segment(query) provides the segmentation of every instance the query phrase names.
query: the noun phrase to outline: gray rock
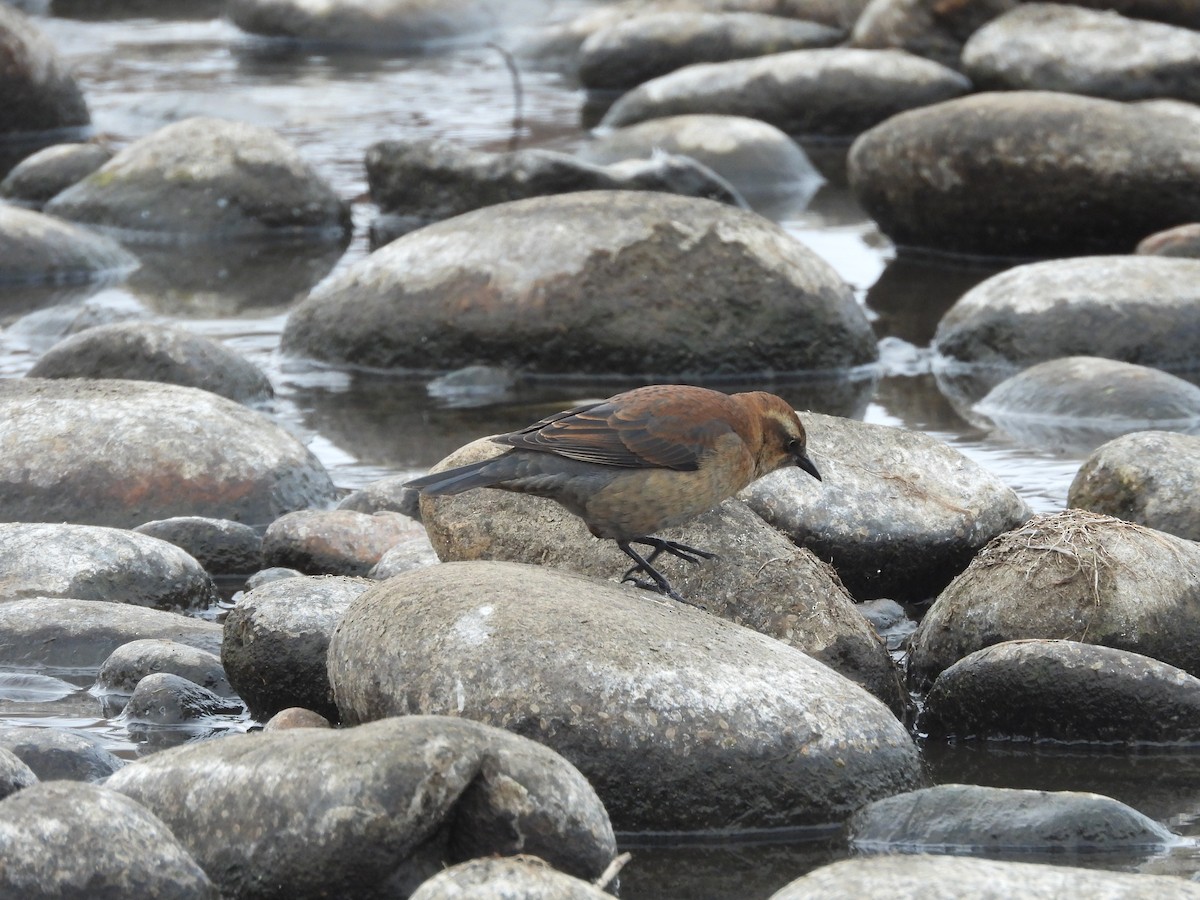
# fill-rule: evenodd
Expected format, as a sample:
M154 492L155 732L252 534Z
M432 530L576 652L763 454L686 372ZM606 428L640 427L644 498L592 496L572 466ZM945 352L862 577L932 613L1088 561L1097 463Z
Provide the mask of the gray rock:
M940 319L933 349L952 363L991 367L1008 373L1047 360L1076 355L1096 356L1168 370L1189 370L1200 364L1200 260L1131 255L1053 260L1018 266L990 277L963 295Z
M1071 483L1068 494L1068 505L1132 522L1194 541L1200 541L1200 510L1194 500L1200 487L1200 438L1189 435L1152 431L1125 435L1100 446L1085 460Z
M98 668L120 646L141 638L158 638L183 643L211 653L220 653L222 630L219 625L180 614L111 602L37 597L0 603L0 660L9 665L26 666L35 665L81 669Z
M10 750L0 746L0 801L16 792L37 782L38 778L24 761Z
M0 747L12 753L28 766L40 781L62 780L92 782L102 781L123 767L126 763L103 747L99 738L93 733L54 727L18 726L2 726L0 730Z
M674 558L660 558L655 564L684 597L707 608L711 613L770 636L799 649L865 687L898 712L906 702L886 649L829 567L754 514L746 504L734 498L680 528L664 530L662 536L717 553L717 558L696 566ZM422 500L423 518L433 545L442 561L503 560L570 570L596 579L617 580L629 567L629 560L611 541L596 540L580 520L552 500L494 490L474 490L457 496L427 497ZM456 452L434 468L448 468L498 453L500 446L483 439ZM625 595L640 598L638 589L626 586ZM645 595L644 602L654 602L655 595Z
M263 726L264 733L299 728L332 728L330 721L314 711L299 707L289 707L276 713Z
M597 191L531 199L475 211L407 235L322 283L289 316L282 339L283 350L333 363L382 368L452 369L479 363L547 373L719 373L846 369L876 360L875 336L848 286L826 262L778 226L755 214L708 201L649 192Z
M147 320L151 315L148 309L120 288L109 288L80 299L76 302L60 302L53 306L34 310L15 320L6 330L7 335L18 338L33 351L43 352L65 337L101 325L127 321Z
M121 720L132 733L139 726L152 726L157 727L190 725L198 723L208 725L213 717L239 714L245 710L240 702L219 695L181 676L164 672L148 674L139 681L124 709Z
M366 153L366 170L371 196L385 214L397 215L410 223L408 230L483 207L534 197L593 190L639 190L668 191L742 206L743 202L737 193L725 180L695 160L678 157L660 157L632 169L615 165L601 166L558 151L531 149L498 153L476 150L444 140L407 140L390 140L373 144ZM690 184L684 180L685 173L691 173Z
M259 413L208 392L192 388L135 381L101 380L8 379L0 382L0 442L6 449L0 460L0 505L9 521L61 521L127 527L179 515L194 515L256 524L269 522L288 511L332 503L335 491L330 477L316 457L290 434Z
M298 570L285 567L269 567L256 572L246 580L245 590L249 591L269 583L294 578L302 578L306 576Z
M1006 641L974 652L957 661L938 676L928 694L918 729L934 738L1042 740L1104 742L1119 744L1193 742L1200 740L1200 680L1178 668L1138 654L1109 647L1064 640Z
M1200 258L1200 223L1190 223L1166 229L1148 236L1139 242L1134 252L1141 255L1180 257L1195 259Z
M1177 842L1176 836L1164 826L1123 803L1099 794L1063 791L1022 790L959 784L943 784L875 801L856 813L846 826L850 845L857 852L880 853L917 853L921 852L991 854L1002 852L1080 853L1105 851L1127 853L1160 851Z
M113 154L106 146L94 143L66 143L49 146L25 158L0 181L0 196L15 204L37 209L56 194L90 174L110 159Z
M471 562L420 569L379 583L352 603L333 634L328 653L330 681L344 723L417 713L451 713L534 737L572 761L595 787L617 828L630 831L735 830L836 822L867 801L914 786L921 779L919 759L905 729L882 703L849 680L784 643L684 606L547 568L496 562Z
M7 204L0 203L0 284L64 283L79 283L117 277L133 270L138 264L137 259L111 239L86 229L34 211Z
M795 50L831 47L845 38L845 31L815 22L749 12L706 13L680 10L649 13L619 22L610 27L593 32L580 46L578 77L584 88L623 91L691 64L722 62Z
M219 342L176 326L145 322L127 322L101 325L65 339L44 353L27 373L28 377L51 378L129 379L189 386L209 391L240 403L254 403L273 397L273 389L265 373L244 357Z
M810 452L823 478L810 484L786 470L757 481L740 495L757 514L835 568L841 580L857 599L888 598L911 601L929 600L945 587L991 539L1027 520L1030 511L1016 493L993 475L942 442L923 433L812 413L803 413Z
M0 93L5 97L4 112L0 119L0 137L9 139L29 133L51 132L44 144L56 143L71 133L82 133L90 123L90 116L81 90L59 57L53 45L27 17L8 4L0 6L0 40L6 47L5 57L7 61L0 79Z
M1117 13L1052 3L1021 3L975 32L962 49L961 63L964 71L979 90L1047 90L1089 95L1124 101L1167 97L1195 102L1200 99L1200 35L1191 29L1126 17Z
M854 22L847 45L863 49L900 49L953 68L959 68L962 46L969 36L993 17L1014 6L1017 0L983 0L951 7L939 5L933 0L870 0Z
M217 519L194 516L180 516L145 523L132 530L174 544L189 553L211 574L222 575L253 573L263 568L262 539L257 531L248 525L224 519Z
M100 667L94 692L129 696L145 676L157 673L168 673L181 676L224 697L236 696L226 677L218 655L177 641L159 638L146 638L131 641L116 648Z
M761 119L794 136L842 137L857 134L900 112L957 97L970 91L970 83L962 75L941 65L901 51L834 48L792 51L751 59L691 66L645 83L623 95L602 118L602 126L623 126L653 118L695 113L738 115Z
M388 549L368 573L369 578L382 580L411 569L432 565L439 563L439 558L427 535L423 531L422 534L407 538Z
M971 652L1002 641L1026 638L1068 639L1117 648L1149 656L1194 674L1200 672L1200 545L1121 520L1076 509L1035 517L1019 529L1001 535L981 551L964 573L948 586L929 609L910 643L909 675L918 687L929 684L938 674Z
M1200 897L1200 885L1175 877L1016 862L1007 862L938 855L905 855L845 860L822 867L795 881L771 896L770 900L860 900L866 896L878 900L905 900L930 896L931 886L943 886L952 896L982 900L1007 900L1017 895L1026 900L1060 900L1064 897L1086 897L1092 900L1138 900L1142 898L1161 900L1193 900Z
M172 123L130 144L96 172L54 197L45 207L46 212L69 220L121 230L130 236L185 237L213 240L234 240L257 237L309 235L315 239L338 239L350 229L349 207L295 149L269 128L203 116Z
M369 580L343 577L308 577L272 582L243 594L225 619L222 661L230 681L257 720L265 720L287 707L303 706L335 722L338 718L326 668L326 653L332 632L349 604L374 583Z
M149 900L219 900L220 894L200 867L160 819L124 795L105 788L77 783L60 782L34 785L0 803L0 853L5 863L0 879L0 893L8 897L39 898L70 898L137 897Z
M172 544L125 530L84 525L0 522L0 602L33 597L57 597L84 600L99 600L165 608L207 608L219 599L212 579L191 556Z
M393 511L402 513L419 521L419 492L404 486L413 476L405 475L396 475L379 479L349 494L340 501L337 508L370 514L382 511Z
M410 900L486 900L502 897L514 900L611 900L611 895L590 883L559 872L535 857L527 856L512 858L496 858L471 860L446 869L426 881L411 895Z
M477 857L520 852L538 855L565 872L589 879L602 872L616 851L611 825L594 791L576 770L550 750L527 739L469 721L444 717L405 716L356 728L339 730L301 729L230 737L160 752L130 765L107 783L159 814L229 899L284 894L295 900L336 896L406 896L445 865Z
M263 559L268 566L293 568L310 575L334 575L365 576L375 566L386 551L399 542L420 533L420 526L406 515L385 511L369 514L342 509L329 510L302 510L286 514L273 522L264 533L262 548Z
M1016 91L978 94L902 113L859 136L848 156L848 179L857 201L897 245L952 253L1029 257L1128 252L1144 235L1200 217L1200 131L1185 119L1144 107L1062 93Z

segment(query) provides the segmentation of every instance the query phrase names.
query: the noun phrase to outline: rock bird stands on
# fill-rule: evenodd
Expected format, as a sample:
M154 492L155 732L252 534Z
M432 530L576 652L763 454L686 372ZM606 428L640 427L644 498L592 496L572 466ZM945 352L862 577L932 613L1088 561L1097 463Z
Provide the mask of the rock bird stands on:
M712 553L654 536L654 532L682 524L714 507L766 474L794 464L820 481L820 473L806 454L806 432L795 411L780 397L764 392L729 394L692 386L653 384L558 413L518 431L491 439L511 448L503 455L412 480L407 485L429 495L452 495L483 486L553 499L581 518L595 537L613 540L635 563L622 579L687 603L652 564L663 551L694 563L714 557ZM653 548L648 558L633 549L633 543ZM652 583L635 577L639 571L652 579Z

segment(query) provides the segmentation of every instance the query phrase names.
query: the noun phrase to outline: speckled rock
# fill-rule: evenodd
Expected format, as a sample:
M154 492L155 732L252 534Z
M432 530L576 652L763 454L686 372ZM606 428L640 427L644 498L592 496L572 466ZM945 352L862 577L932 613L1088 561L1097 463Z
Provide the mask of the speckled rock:
M580 46L578 76L584 88L626 91L644 82L692 64L721 62L795 50L831 47L845 38L845 31L815 22L750 12L730 12L714 13L681 10L646 13L593 32Z
M426 533L422 530L421 534L406 538L389 548L367 574L369 578L383 580L407 570L437 564L440 560Z
M754 512L833 566L851 593L860 600L882 597L908 601L926 600L937 595L991 539L1028 519L1028 507L1011 488L969 459L937 439L921 433L808 412L803 414L809 451L823 477L820 483L797 471L783 470L759 480L740 494Z
M1069 487L1068 505L1115 517L1195 541L1200 541L1200 511L1194 501L1200 486L1200 437L1149 430L1119 437L1099 447L1084 461Z
M145 676L138 682L123 711L122 721L132 732L138 726L176 726L207 721L211 716L235 715L245 710L240 701L219 695L179 675L166 672L157 672Z
M14 754L29 767L40 781L65 780L91 782L102 781L124 766L125 762L104 748L99 737L94 733L55 727L23 726L0 726L0 746Z
M1054 260L1018 266L991 277L963 295L943 316L937 328L933 349L951 362L1013 370L1056 358L1078 355L1096 356L1168 370L1189 370L1200 363L1200 260L1128 255Z
M12 794L37 782L38 779L28 765L9 749L0 746L0 801Z
M332 724L324 717L314 711L300 707L289 707L276 713L265 723L263 728L264 732L278 731L299 728L331 728Z
M61 283L79 283L117 277L133 270L138 264L137 259L113 240L89 230L31 210L0 203L0 284Z
M615 853L614 832L595 793L578 771L547 748L502 730L447 717L406 716L349 730L300 729L230 737L160 752L130 765L107 783L160 815L182 843L215 879L225 898L263 897L283 891L295 900L336 896L405 896L446 865L473 858L524 852L541 856L561 870L588 879L598 877Z
M344 722L354 723L407 714L455 714L529 735L571 760L595 787L617 828L630 831L733 830L828 823L839 820L867 801L915 786L921 778L919 758L905 729L882 703L849 680L784 643L679 604L547 568L496 562L450 563L406 573L378 584L351 604L334 633L328 653L330 681Z
M404 514L384 511L368 514L342 509L330 510L301 510L281 516L268 527L263 538L262 552L265 565L289 567L314 576L323 574L356 576L365 575L375 566L386 551L397 543L420 532L420 527Z
M193 558L172 544L125 530L82 525L29 523L0 523L0 602L33 597L58 597L85 600L103 600L155 607L205 608L218 600L212 580Z
M1195 259L1200 258L1200 223L1189 223L1162 230L1148 236L1139 242L1134 252L1141 255L1148 255L1182 257Z
M122 794L101 787L67 782L34 785L0 802L0 852L5 864L0 879L0 889L6 896L29 898L138 897L150 900L219 900L220 894L204 872L160 819Z
M850 859L824 866L793 882L771 896L768 900L860 900L866 896L878 900L908 900L929 895L931 885L952 886L953 896L984 900L1005 900L1018 895L1025 900L1060 900L1064 897L1087 897L1091 900L1136 900L1153 897L1157 900L1195 900L1200 897L1200 885L1175 877L1018 862L996 861L944 855L894 855L863 859Z
M874 335L849 287L825 261L766 218L714 202L657 193L599 191L530 199L479 210L411 233L321 283L289 316L282 339L282 350L332 363L383 368L455 369L470 364L488 364L545 373L720 373L843 369L872 362L878 357ZM582 328L591 336L586 345L573 338Z
M222 575L254 573L262 568L262 539L257 530L245 524L223 519L215 519L196 516L180 516L145 523L132 530L174 544L187 552L211 574Z
M948 586L929 609L910 643L909 674L917 686L926 685L943 670L972 652L1002 641L1026 638L1058 638L1098 644L1149 656L1197 675L1200 668L1200 545L1137 525L1078 509L1035 517L1019 529L1001 535L981 551L964 573Z
M0 182L0 196L14 204L38 209L53 196L90 174L110 159L113 154L106 146L94 143L66 143L49 146L23 159Z
M620 126L658 117L695 113L741 115L764 120L791 135L841 137L857 134L900 112L961 96L970 90L969 80L943 65L900 51L833 48L794 51L752 59L697 65L651 80L623 95L602 118L601 125Z
M335 722L338 718L326 669L326 654L331 634L348 605L374 583L364 579L341 577L305 577L273 582L244 593L225 619L222 660L230 680L256 719L265 720L284 708L304 706Z
M920 721L920 730L933 738L1109 742L1126 746L1138 743L1162 744L1200 741L1200 680L1175 667L1129 651L1066 640L1024 640L1004 642L973 652L943 671L930 688Z
M793 645L866 688L899 712L906 701L886 649L829 567L759 518L742 502L734 498L680 528L664 530L662 536L717 553L719 557L697 566L674 558L660 558L655 564L683 596L716 615ZM612 542L594 539L581 520L550 499L492 490L475 490L457 496L425 497L422 501L423 519L434 547L443 561L506 560L569 570L597 579L618 580L629 567L629 560ZM502 448L486 439L467 445L434 467L447 468L497 454ZM627 585L621 589L637 599L641 592Z
M0 141L21 137L27 140L33 133L48 133L44 141L33 148L60 141L72 133L81 134L91 122L82 92L50 42L29 18L8 4L0 5L0 41L4 46L5 65L0 81L0 92L5 98L4 114L0 118Z
M147 638L130 641L116 648L102 664L98 673L95 691L111 694L130 695L146 675L164 672L181 676L203 687L226 697L235 695L227 679L219 657L215 654L177 641L159 638Z
M419 521L419 492L404 486L412 477L408 475L393 475L374 481L352 492L338 502L337 508L370 514L381 511L391 511L400 512Z
M220 653L222 630L217 624L176 613L98 600L81 600L37 597L0 603L0 661L11 665L83 668L98 668L120 646L141 638L156 638L175 641L212 653Z
M59 521L127 527L179 515L195 515L256 524L270 522L287 511L332 503L335 492L331 479L317 458L293 436L259 413L203 390L148 382L104 380L8 379L0 382L0 504L11 521Z
M1195 102L1200 99L1200 34L1193 30L1124 16L1115 12L1054 3L1021 3L976 31L962 48L961 64L964 71L979 90L1048 90L1090 95L1124 101L1167 97Z
M1030 257L1129 252L1141 238L1160 229L1200 218L1200 131L1187 119L1142 106L1054 92L1009 91L977 94L901 113L859 136L847 157L849 184L864 210L897 245L961 254Z
M45 207L46 212L74 221L121 230L129 236L170 236L220 240L305 235L315 239L338 240L350 227L349 205L338 198L329 184L301 156L297 150L268 128L215 118L195 117L173 123L127 146L101 168L53 198Z
M590 883L559 872L535 857L523 856L514 858L493 858L472 860L447 868L422 884L411 896L409 900L483 900L502 897L517 900L609 900L612 896Z
M126 322L98 326L67 338L44 353L27 373L28 377L52 378L130 379L188 386L203 389L240 403L260 402L274 395L268 377L259 367L219 342L176 326L145 322Z

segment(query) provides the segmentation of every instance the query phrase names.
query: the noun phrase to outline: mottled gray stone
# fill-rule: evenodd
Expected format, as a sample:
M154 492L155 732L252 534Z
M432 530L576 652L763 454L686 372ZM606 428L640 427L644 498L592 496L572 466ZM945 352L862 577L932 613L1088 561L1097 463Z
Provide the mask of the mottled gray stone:
M651 192L596 191L530 199L482 209L415 231L326 280L290 313L282 339L282 350L336 364L385 368L452 369L473 363L546 373L719 373L846 369L876 360L876 340L850 289L830 265L774 223L752 213L713 202Z
M10 750L4 747L0 747L0 801L12 794L37 782L38 778L24 761Z
M65 900L76 898L140 897L149 900L219 900L220 894L204 872L162 821L141 805L119 793L100 787L77 783L59 782L34 785L0 802L0 854L5 862L0 877L0 896Z
M1115 517L1195 541L1200 541L1200 509L1194 501L1200 489L1200 437L1149 430L1119 437L1097 448L1084 462L1070 484L1067 505Z
M1 4L0 9L0 42L4 43L6 63L0 76L0 93L4 98L4 109L0 117L0 135L9 138L27 133L48 132L61 134L46 139L45 144L55 143L71 132L81 133L91 121L82 92L52 44L31 20L8 4Z
M55 195L93 172L112 157L112 151L105 146L93 143L64 143L47 147L23 159L0 182L0 196L12 203L37 209Z
M182 676L197 684L226 697L236 695L228 681L218 655L178 641L160 638L145 638L131 641L116 648L102 664L97 675L97 689L104 693L130 695L145 676L156 673L169 673Z
M137 259L113 240L82 227L30 210L0 202L0 284L59 283L74 283L98 280L127 273L138 266Z
M446 865L473 858L522 852L541 856L557 868L588 880L600 875L616 851L612 829L599 799L578 771L547 748L516 735L468 721L444 717L406 716L351 729L329 730L307 728L229 737L161 752L129 765L107 783L159 814L228 898L278 896L281 889L293 900L339 896L404 897Z
M234 715L245 711L240 701L221 696L179 675L165 672L148 674L138 682L123 711L121 719L131 731L137 726L167 727L209 722L212 717Z
M496 858L472 860L447 868L422 884L411 896L409 900L485 900L489 898L511 898L515 900L611 900L611 895L590 883L559 872L535 857L525 856L516 858Z
M933 738L1042 740L1108 742L1121 744L1200 742L1200 680L1178 668L1135 653L1092 644L1063 640L1023 640L1002 642L971 653L940 673L929 692L918 727Z
M1200 130L1184 118L1142 106L1055 92L1012 91L977 94L898 114L858 137L848 155L848 181L859 204L896 244L958 254L1036 257L1129 252L1140 238L1161 229L1200 218ZM1094 338L1096 329L1080 329Z
M27 377L54 378L129 379L189 386L209 391L240 403L260 402L274 395L268 377L259 367L219 342L176 326L145 322L126 322L98 326L67 338L44 353L27 373Z
M929 684L938 674L969 653L1002 641L1026 638L1058 638L1098 644L1149 656L1194 674L1200 673L1200 545L1134 524L1078 509L1035 517L1020 528L999 536L979 553L967 569L944 590L925 615L910 644L909 675L918 687Z
M106 601L36 597L0 603L0 661L13 665L40 665L52 667L97 668L120 646L141 638L156 638L175 641L215 654L220 652L222 626L177 613Z
M399 512L419 520L419 494L415 489L404 487L412 477L408 475L393 475L374 481L351 493L338 502L338 508L371 514L382 511L392 511Z
M338 718L326 669L326 654L331 634L349 604L374 583L365 579L342 577L303 577L271 582L243 594L225 619L222 659L230 681L257 720L265 720L284 708L304 706L335 722Z
M389 548L371 569L367 576L373 579L382 580L408 570L438 563L439 557L427 535L423 532L405 539Z
M267 732L278 731L299 728L331 728L332 726L328 719L316 712L302 707L289 707L274 714L264 725L263 730Z
M8 379L0 383L0 507L10 521L61 521L125 527L179 515L195 515L253 524L268 523L287 511L332 503L336 490L318 459L297 439L263 415L211 393L193 388L136 381L106 380Z
M147 522L136 527L133 531L172 543L189 553L211 574L222 575L254 573L262 568L262 539L257 530L245 524L224 519L217 519L194 516L181 516Z
M333 634L328 653L330 680L343 721L351 723L409 714L454 714L532 736L572 761L595 787L617 828L630 831L729 830L821 824L839 820L864 803L917 785L921 778L919 757L904 727L880 701L849 680L784 643L678 603L544 567L481 561L419 569L379 583L352 603Z
M7 749L27 765L40 781L62 780L96 782L105 779L124 766L125 762L103 747L99 738L93 733L53 727L21 726L0 726L0 748Z
M740 115L764 120L791 135L842 137L857 134L900 112L961 96L970 90L969 80L943 65L900 51L833 48L793 51L751 59L691 66L646 82L623 95L602 118L602 126L621 126L659 117L696 113Z
M364 576L375 566L386 551L400 541L420 533L420 526L409 517L399 513L384 511L369 514L343 509L328 510L301 510L281 516L269 525L263 537L262 552L264 563L269 566L294 568L306 574Z
M120 529L84 525L0 522L0 602L33 597L58 597L85 600L100 600L166 608L206 608L219 598L213 581L194 559L179 548L164 541Z
M809 451L823 477L819 483L797 470L779 471L749 486L740 495L757 514L834 567L850 592L861 600L882 597L912 601L931 599L957 575L989 540L1023 522L1030 515L1025 503L1002 481L940 440L918 432L810 413L801 416L807 430Z
M1200 223L1188 223L1159 231L1142 239L1138 244L1134 252L1141 255L1148 255L1182 257L1195 259L1200 258Z
M101 168L53 198L45 207L46 212L74 221L121 230L130 234L228 240L261 237L305 235L322 239L339 239L350 227L349 207L291 145L269 128L215 118L195 117L173 123L127 146Z

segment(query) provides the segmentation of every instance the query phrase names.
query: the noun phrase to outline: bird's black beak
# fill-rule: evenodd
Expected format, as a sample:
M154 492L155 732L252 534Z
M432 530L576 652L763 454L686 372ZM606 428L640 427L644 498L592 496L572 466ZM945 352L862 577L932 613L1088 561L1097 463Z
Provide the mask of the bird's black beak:
M796 455L795 464L804 471L809 474L817 480L821 482L822 478L815 465L807 455L801 453Z

